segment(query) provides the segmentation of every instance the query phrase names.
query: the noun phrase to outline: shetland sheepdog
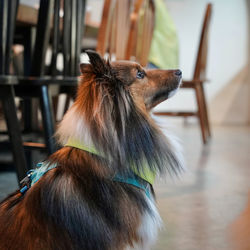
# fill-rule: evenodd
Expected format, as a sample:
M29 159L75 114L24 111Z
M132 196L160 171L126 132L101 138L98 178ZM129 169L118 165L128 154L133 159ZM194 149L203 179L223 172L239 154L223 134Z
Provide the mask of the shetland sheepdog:
M156 239L157 231L162 223L155 204L155 197L152 185L155 177L165 173L176 174L182 167L177 152L172 146L171 140L165 137L150 116L150 110L158 104L172 96L179 87L181 82L181 70L146 70L137 63L128 61L120 61L110 62L100 57L96 52L87 51L90 63L80 65L81 73L76 100L59 125L56 135L62 147L28 174L22 183L21 189L17 191L0 203L0 249L9 250L60 250L106 250L149 249Z

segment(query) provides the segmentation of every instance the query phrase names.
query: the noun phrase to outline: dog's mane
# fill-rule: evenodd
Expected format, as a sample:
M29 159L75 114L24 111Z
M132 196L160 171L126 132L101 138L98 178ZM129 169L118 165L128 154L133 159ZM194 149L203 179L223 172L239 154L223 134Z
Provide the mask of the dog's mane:
M104 155L109 164L106 165L114 171L118 170L123 172L130 171L132 166L139 172L143 172L146 165L154 172L161 173L167 170L170 174L174 173L178 173L182 166L178 156L172 146L171 141L165 137L148 114L137 107L126 85L116 74L109 62L104 60L95 52L88 51L90 64L81 65L82 74L75 103L73 104L64 117L58 128L57 135L60 144L64 145L71 138L75 138L85 145L96 148L100 155Z

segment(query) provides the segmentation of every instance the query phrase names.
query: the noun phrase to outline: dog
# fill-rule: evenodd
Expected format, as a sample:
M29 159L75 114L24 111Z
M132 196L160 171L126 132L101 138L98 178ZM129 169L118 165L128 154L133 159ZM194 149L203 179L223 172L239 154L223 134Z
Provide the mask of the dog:
M149 249L156 239L158 229L161 225L161 220L155 204L155 197L152 185L155 177L166 173L173 174L178 174L182 167L177 151L173 148L171 140L165 137L151 117L150 110L158 104L172 96L181 85L181 70L175 70L143 69L137 62L123 61L117 61L111 62L100 57L96 52L87 51L90 63L80 65L81 74L76 98L74 103L65 115L58 128L56 135L62 147L28 174L22 183L22 188L0 203L0 250L18 250L22 249L33 250L81 250L108 250Z

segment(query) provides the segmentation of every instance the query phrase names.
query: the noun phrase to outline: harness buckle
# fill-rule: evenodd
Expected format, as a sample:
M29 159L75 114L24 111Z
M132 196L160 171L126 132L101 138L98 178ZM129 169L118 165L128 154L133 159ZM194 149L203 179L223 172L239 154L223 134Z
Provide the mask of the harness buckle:
M31 182L32 171L33 172L31 169L29 172L28 170L26 177L23 178L20 182L20 184L22 187L20 190L21 193L23 194L30 188Z

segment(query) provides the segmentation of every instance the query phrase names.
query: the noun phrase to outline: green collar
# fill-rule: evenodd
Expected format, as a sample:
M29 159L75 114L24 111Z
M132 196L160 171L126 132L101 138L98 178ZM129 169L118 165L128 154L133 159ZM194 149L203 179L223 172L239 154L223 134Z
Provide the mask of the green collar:
M71 138L71 140L70 138L65 146L68 146L80 149L91 153L97 155L101 156L101 154L96 150L94 146L87 146L83 144L78 140L76 140ZM144 180L152 185L153 185L156 175L157 174L153 172L149 169L150 168L146 166L142 174L141 172L139 173L134 167L133 170L134 174L138 176Z

